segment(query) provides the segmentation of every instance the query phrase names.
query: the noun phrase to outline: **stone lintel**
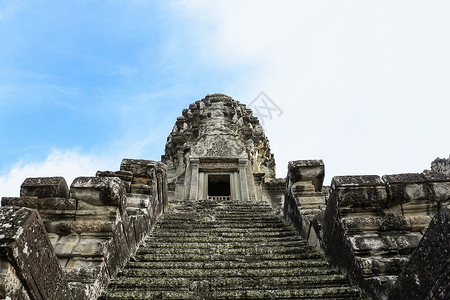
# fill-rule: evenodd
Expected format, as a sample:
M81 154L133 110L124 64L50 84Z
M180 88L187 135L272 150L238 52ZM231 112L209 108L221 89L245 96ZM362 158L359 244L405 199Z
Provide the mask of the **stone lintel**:
M51 197L57 197L68 198L69 192L67 184L63 177L39 177L37 178L27 178L22 184L20 190L20 196L35 196L40 198Z

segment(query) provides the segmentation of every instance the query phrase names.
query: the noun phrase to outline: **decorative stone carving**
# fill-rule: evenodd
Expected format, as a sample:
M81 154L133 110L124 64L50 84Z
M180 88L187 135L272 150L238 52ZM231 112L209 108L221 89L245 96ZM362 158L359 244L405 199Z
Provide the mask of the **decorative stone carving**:
M241 196L243 201L248 201L250 200L249 196L249 192L248 188L247 179L246 168L247 160L243 159L240 159L239 162L239 174L241 187L241 191L242 195Z
M68 198L69 190L66 182L63 177L42 177L38 178L28 178L22 183L20 193L20 197L27 196L35 196L40 198L51 197L57 197Z
M250 169L256 173L264 173L265 180L273 179L275 175L275 165L273 156L270 152L269 144L259 123L258 119L252 116L252 112L242 104L225 95L219 94L207 95L207 97L190 105L176 121L174 128L167 141L165 152L161 159L168 165L169 185L171 189L170 195L179 195L181 190L188 190L183 195L190 195L190 189L192 185L190 179L191 174L186 174L190 159L210 159L207 164L201 162L200 169L207 171L217 169L237 168L237 166L226 166L230 159L246 159L250 161ZM252 187L251 194L255 197L253 189L253 174L246 174L246 187ZM183 183L178 179L188 177Z
M191 162L191 171L192 169L191 181L190 194L189 198L192 202L193 201L197 200L199 181L199 160L197 159L192 159Z
M200 164L199 168L203 170L215 170L217 169L225 171L237 170L238 168L238 163L230 162L200 162Z

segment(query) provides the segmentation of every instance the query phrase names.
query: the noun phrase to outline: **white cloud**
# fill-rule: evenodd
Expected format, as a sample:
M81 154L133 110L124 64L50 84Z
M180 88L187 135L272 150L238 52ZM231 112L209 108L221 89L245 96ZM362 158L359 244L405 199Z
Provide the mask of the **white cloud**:
M247 66L250 72L230 84L230 90L236 92L233 97L248 104L261 91L265 91L284 111L283 116L274 119L265 126L277 162L278 176L285 176L287 161L299 159L324 158L328 184L332 176L350 174L384 174L404 172L422 172L436 156L447 157L450 151L449 127L450 93L448 86L450 79L450 41L444 38L450 30L449 3L445 1L436 1L429 5L419 1L379 1L375 2L349 1L221 1L212 3L205 1L183 1L178 4L197 25L210 28L209 33L196 36L200 54L206 63L222 68L229 68Z
M95 176L96 171L101 170L118 170L120 165L120 161L114 161L110 158L98 157L91 155L86 155L73 151L63 151L55 150L47 156L46 160L39 162L21 162L12 167L8 172L0 177L0 197L9 196L19 196L20 186L27 177L41 177L60 176L64 177L69 187L75 177L86 176Z

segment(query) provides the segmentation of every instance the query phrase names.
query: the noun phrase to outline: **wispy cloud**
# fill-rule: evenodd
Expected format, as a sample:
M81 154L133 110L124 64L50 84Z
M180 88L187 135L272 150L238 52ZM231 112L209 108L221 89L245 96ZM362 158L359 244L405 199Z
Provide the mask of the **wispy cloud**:
M18 163L10 169L8 173L0 176L0 196L19 196L20 186L26 178L31 177L61 176L65 178L69 186L74 178L81 176L95 176L96 171L101 170L118 170L120 166L120 161L112 161L115 159L104 157L99 157L92 155L87 155L74 151L67 150L63 151L57 150L53 150L44 161L31 161L33 162L23 161Z
M448 156L450 140L445 138L448 130L448 112L450 108L448 84L450 65L450 42L442 38L450 28L450 22L446 14L450 6L447 1L438 1L426 7L421 2L381 1L374 3L351 1L337 3L333 1L317 1L311 2L289 1L278 2L268 1L217 1L213 3L206 1L180 1L178 7L197 27L208 26L212 29L206 34L196 36L199 45L205 45L201 57L217 68L247 66L245 77L231 79L228 85L237 87L235 97L244 102L250 103L261 91L265 91L285 112L281 118L276 118L265 127L277 162L278 176L285 176L287 160L321 158L325 159L328 183L332 175L362 173L421 172L437 156Z

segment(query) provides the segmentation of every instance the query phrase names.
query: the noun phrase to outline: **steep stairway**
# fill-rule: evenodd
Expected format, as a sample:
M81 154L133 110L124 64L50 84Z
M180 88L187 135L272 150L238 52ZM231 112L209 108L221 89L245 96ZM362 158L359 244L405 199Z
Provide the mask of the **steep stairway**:
M99 299L103 300L118 299L358 299L360 291L349 286L344 275L339 274L325 262L321 255L312 248L276 216L268 204L262 202L218 201L203 200L196 202L185 201L171 204L170 210L158 222L151 234L116 279L109 285L107 293Z

